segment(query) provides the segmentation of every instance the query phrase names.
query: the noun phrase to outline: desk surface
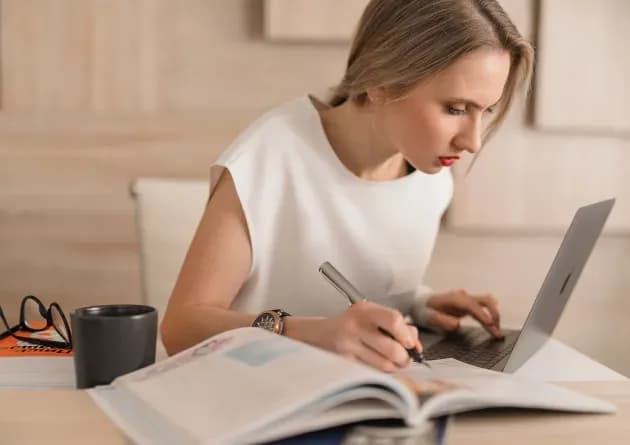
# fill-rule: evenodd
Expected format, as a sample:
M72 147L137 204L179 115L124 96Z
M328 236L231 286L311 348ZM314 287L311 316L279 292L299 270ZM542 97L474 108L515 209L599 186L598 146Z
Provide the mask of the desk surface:
M447 443L451 445L465 444L472 445L551 443L591 444L597 442L609 445L630 443L630 380L624 381L578 382L562 383L568 387L610 401L619 407L616 415L583 415L521 411L474 413L457 416L448 430ZM73 390L49 390L45 391L13 390L0 392L3 402L0 406L0 427L2 443L7 445L31 443L38 443L71 445L78 444L129 445L127 439L94 403L86 392Z

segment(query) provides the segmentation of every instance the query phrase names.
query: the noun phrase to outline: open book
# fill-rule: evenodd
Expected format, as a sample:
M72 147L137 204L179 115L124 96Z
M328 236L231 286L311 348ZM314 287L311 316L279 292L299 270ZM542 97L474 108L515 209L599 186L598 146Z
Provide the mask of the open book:
M256 328L241 328L220 334L163 361L118 378L110 385L97 387L88 391L96 402L135 442L142 444L260 443L328 427L370 419L398 418L411 426L418 425L433 417L488 407L519 407L581 412L611 413L616 409L611 404L549 384L473 367L451 359L432 361L431 368L416 363L394 374L386 374L317 348Z

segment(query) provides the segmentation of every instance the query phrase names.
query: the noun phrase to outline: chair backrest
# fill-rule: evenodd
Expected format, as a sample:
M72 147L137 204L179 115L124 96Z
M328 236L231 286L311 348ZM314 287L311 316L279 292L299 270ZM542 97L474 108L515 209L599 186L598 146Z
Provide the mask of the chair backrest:
M140 245L141 275L143 294L143 302L157 308L160 321L164 313L167 303L188 248L205 207L209 194L209 180L186 180L159 178L138 178L131 185L131 193L136 205L136 223Z

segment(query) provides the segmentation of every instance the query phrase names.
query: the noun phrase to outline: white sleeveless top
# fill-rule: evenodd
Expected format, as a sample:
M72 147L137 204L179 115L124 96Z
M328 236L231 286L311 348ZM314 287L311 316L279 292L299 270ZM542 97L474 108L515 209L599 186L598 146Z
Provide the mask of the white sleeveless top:
M305 96L275 109L260 118L244 131L216 161L211 170L211 190L216 184L224 167L230 171L247 221L252 247L252 262L248 277L232 304L232 309L253 314L268 309L280 308L294 315L309 316L333 316L347 309L348 303L317 271L321 263L328 260L341 272L369 299L380 300L396 294L415 292L419 288L433 249L441 218L452 196L452 178L447 168L432 176L417 170L402 178L389 181L369 181L357 177L342 164L329 143L317 111L309 97Z

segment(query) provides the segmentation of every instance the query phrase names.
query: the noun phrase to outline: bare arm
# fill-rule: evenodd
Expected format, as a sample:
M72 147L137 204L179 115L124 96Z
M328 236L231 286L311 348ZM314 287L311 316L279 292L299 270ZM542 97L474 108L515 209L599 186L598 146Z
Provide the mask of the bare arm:
M251 248L246 221L230 173L226 170L221 177L207 205L188 252L172 294L160 328L163 342L168 353L172 354L191 346L213 335L229 329L250 325L256 316L228 310L248 274L251 262Z

